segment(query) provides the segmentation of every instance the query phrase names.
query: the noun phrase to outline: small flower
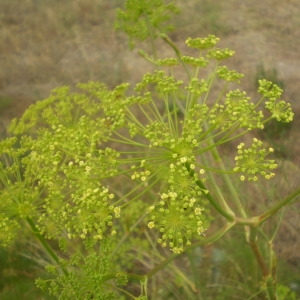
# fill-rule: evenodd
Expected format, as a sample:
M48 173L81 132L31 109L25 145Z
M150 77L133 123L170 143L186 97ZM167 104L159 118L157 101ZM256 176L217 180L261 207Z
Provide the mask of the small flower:
M180 157L180 162L183 163L187 162L187 157L182 157L181 159Z
M229 82L231 82L235 81L239 82L240 79L244 77L244 75L237 72L233 70L229 70L226 66L219 66L217 70L217 73L218 77L223 79Z
M203 209L199 208L201 207L196 207L194 211L196 213L194 214L198 216L199 215L200 215Z
M115 217L118 218L120 217L121 208L119 207L115 207L114 210Z
M155 223L153 222L149 222L148 225L149 228L151 229L155 227Z

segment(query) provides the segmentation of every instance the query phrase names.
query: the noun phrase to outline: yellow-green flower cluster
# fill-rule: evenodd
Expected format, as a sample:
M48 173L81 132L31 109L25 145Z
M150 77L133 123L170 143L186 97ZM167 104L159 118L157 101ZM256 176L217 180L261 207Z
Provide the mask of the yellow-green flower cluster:
M206 59L202 57L198 58L193 57L189 56L181 56L181 58L180 58L184 63L197 67L206 67L208 65L209 61Z
M114 218L120 218L120 208L113 205L114 194L109 192L109 189L92 182L86 182L82 181L81 184L74 182L74 188L70 182L68 187L71 194L68 196L63 193L62 189L55 184L48 187L46 198L44 200L43 208L37 222L37 227L40 233L48 238L53 239L57 238L62 232L70 239L77 238L85 239L89 237L100 240L102 239L108 227L112 227Z
M262 94L265 97L269 99L269 100L265 102L265 106L271 113L272 118L276 119L279 122L285 122L287 123L292 121L294 116L290 103L285 102L287 101L282 100L276 101L280 98L283 91L280 87L270 81L263 79L264 80L259 80L259 85L258 92Z
M145 164L146 160L142 160L139 167L135 166L136 165L131 166L132 171L133 169L133 174L131 175L131 179L134 180L141 182L146 182L149 178L150 174L151 176L151 171L146 168L145 169ZM141 168L144 170L139 171L137 170Z
M150 144L148 145L151 147L160 147L169 145L171 137L170 130L170 129L167 124L157 121L153 121L153 122L147 125L143 133L145 137L149 140Z
M277 85L272 82L265 79L262 79L258 81L259 85L258 92L264 96L264 97L268 98L272 101L276 101L275 100L280 98L282 94L283 90Z
M169 188L168 192L160 194L160 199L157 204L153 205L148 208L149 219L148 226L151 230L154 228L160 232L160 236L157 242L164 247L169 247L175 253L179 253L183 251L184 247L190 245L193 239L198 237L205 231L205 217L202 213L206 204L203 196L209 192L200 188L196 181L200 180L205 181L204 175L205 171L197 168L194 156L181 156L174 153L173 160L169 166L169 170L164 172L165 180L167 180Z
M220 48L216 48L208 51L207 56L208 58L212 59L221 60L226 59L233 56L235 53L236 52L232 50L227 48L222 49Z
M157 65L162 66L170 67L179 65L179 63L178 59L174 58L167 58L163 59L158 59L156 62Z
M204 190L198 186L196 182L201 176L201 180L204 181L203 175L205 174L205 169L200 169L198 170L196 166L195 157L191 156L190 157L184 156L180 156L182 157L177 156L177 157L169 166L168 180L167 181L171 189L183 194L188 197L193 197L198 198L205 194L209 192L206 190ZM174 158L176 157L174 154Z
M229 82L233 82L235 81L239 82L240 79L244 77L244 74L239 73L234 70L230 70L225 66L219 66L217 70L217 74L219 78L223 79Z
M94 299L92 298L111 300L116 298L109 285L105 281L112 279L106 275L110 274L113 267L112 264L111 257L112 247L109 242L104 240L96 249L98 250L90 249L83 255L80 253L73 254L67 259L59 261L63 267L68 272L61 272L61 269L56 266L58 265L47 265L45 268L49 275L45 280L40 278L36 280L36 285L43 290L48 289L50 294L56 298L67 299L73 299L75 294L76 299ZM114 278L117 284L126 284L126 275L124 274L117 273Z
M5 168L0 162L1 193L0 194L0 246L8 246L18 234L18 231L22 228L21 223L28 218L34 218L38 213L38 207L41 202L39 189L31 183L30 185L21 181L20 164L20 159L15 156L15 163Z
M215 104L212 108L210 112L209 118L209 123L213 125L217 128L221 128L223 131L231 127L236 125L242 128L245 128L249 130L257 129L263 129L263 125L262 121L264 116L261 111L256 110L254 103L251 103L249 97L247 97L246 93L241 91L237 89L238 90L231 91L227 93L225 99L224 104Z
M158 243L162 245L162 247L168 247L175 253L180 253L183 251L185 246L190 245L192 240L195 236L203 234L204 231L202 213L203 209L199 206L199 202L196 198L179 195L173 191L169 191L160 195L159 203L155 206L150 206L148 210L150 220L147 225L151 229L156 228L161 233L161 237L158 239Z
M277 168L277 165L274 160L269 160L265 159L266 156L274 151L272 147L267 149L263 148L263 142L254 137L252 144L250 148L246 148L244 143L239 144L237 148L238 155L235 158L236 163L236 167L234 168L234 172L243 173L240 177L241 181L247 180L250 181L257 181L260 175L266 179L269 179L275 176L273 170Z
M14 240L17 235L17 233L20 228L20 226L18 222L9 218L2 213L0 215L0 246L5 247L11 244Z
M213 47L217 44L220 39L213 35L208 35L207 37L201 38L197 38L191 39L193 38L188 38L186 41L186 45L191 48L202 49L208 49Z
M11 132L17 136L1 142L1 158L5 164L1 164L1 180L5 188L1 193L1 197L7 201L0 201L0 210L6 214L5 227L13 232L13 224L20 224L26 220L32 219L39 233L47 238L60 240L63 238L102 239L106 233L115 234L116 230L112 227L114 220L121 216L120 206L114 206L114 195L106 185L102 185L102 180L119 174L119 153L111 148L102 145L117 128L123 125L126 99L123 94L129 85L120 85L110 92L101 84L90 83L80 85L81 93L71 94L67 88L58 89L46 100L30 107L23 116L11 125ZM7 231L6 237L11 236Z
M225 103L226 107L226 110L231 117L232 121L238 121L240 127L249 129L247 130L252 130L256 128L263 129L262 121L264 116L261 111L256 110L255 104L250 102L250 98L246 94L246 93L238 89L228 92L226 95Z
M207 119L209 108L207 105L203 104L196 104L190 108L188 112L187 116L182 122L182 127L183 125L182 132L183 140L178 139L178 141L177 145L184 145L185 142L189 144L189 147L197 147L199 144L203 135L204 126L205 122Z
M288 123L292 121L293 121L294 114L291 107L291 104L282 100L278 102L267 101L266 104L266 108L269 109L272 115L272 118L276 119L279 122L283 122Z
M199 97L200 96L203 94L208 92L208 84L204 79L200 80L198 78L194 77L192 77L188 85L185 88L193 94Z
M165 71L157 70L152 74L153 73L146 73L143 77L142 81L136 85L135 90L139 92L146 91L151 91L151 87L155 87L159 94L172 94L178 91L183 82L182 80L178 80L173 76L166 75Z
M27 109L20 119L13 121L10 126L10 132L16 135L20 135L26 132L27 134L31 132L33 134L39 129L45 128L49 129L53 126L57 127L57 126L61 125L65 127L72 127L78 120L82 116L95 119L96 114L99 114L99 103L97 103L96 99L84 93L71 93L69 87L61 87L54 90L48 98L42 101L39 101L33 105L32 104L28 110ZM104 94L108 91L103 84L90 83L90 90L97 89L99 96ZM103 128L102 134L103 138L109 134L107 129ZM85 85L79 85L80 89L84 90ZM78 111L80 111L81 115L78 115Z
M222 131L226 130L232 126L234 120L235 122L236 120L235 116L233 121L232 119L233 115L228 113L226 106L222 104L215 104L211 110L209 116L209 124L213 125L216 129L220 128Z

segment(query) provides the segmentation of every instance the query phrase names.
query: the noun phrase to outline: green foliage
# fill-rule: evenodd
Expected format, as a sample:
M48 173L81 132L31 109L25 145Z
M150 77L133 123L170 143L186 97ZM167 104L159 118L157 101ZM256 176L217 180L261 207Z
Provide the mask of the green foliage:
M129 37L131 47L134 47L134 41L143 41L150 37L152 39L156 39L163 33L167 33L173 30L173 26L165 23L171 19L172 14L178 14L179 10L172 1L167 1L166 5L163 0L127 0L125 3L125 10L117 9L117 17L115 23L115 28L116 30L125 32Z
M286 300L284 299L288 300L286 299L292 300L296 300L297 298L296 293L292 291L289 287L283 285L279 285L277 291L278 289L278 293L279 299Z
M9 129L10 137L0 142L1 156L0 177L2 184L0 208L0 243L6 247L15 240L21 230L28 226L48 255L47 276L36 280L37 287L60 299L126 299L145 299L149 296L164 299L168 293L155 290L155 284L149 294L147 282L159 272L170 269L184 284L189 296L198 289L172 262L178 256L200 246L215 242L234 226L246 229L246 240L252 247L256 257L263 260L263 255L256 244L257 228L281 208L290 203L300 194L298 189L259 216L248 216L231 178L238 177L241 182L271 179L277 166L274 160L266 158L274 149L264 147L262 142L256 138L248 149L239 139L253 130L263 130L265 123L273 119L279 122L292 122L293 116L290 104L280 99L282 90L270 81L260 79L258 92L263 96L256 102L234 86L244 76L222 64L224 60L234 55L234 51L216 47L219 39L212 35L202 38L188 38L185 45L195 51L195 55L183 55L166 34L161 24L175 9L173 5L157 1L127 1L125 11L119 10L116 25L132 38L141 40L162 38L175 52L175 57L157 59L155 50L152 56L144 53L145 57L157 67L153 72L147 73L131 90L128 83L123 83L111 90L99 82L80 83L73 92L67 87L57 88L48 98L29 107L22 117L13 121ZM228 165L223 163L220 147L233 142L238 143L236 154ZM262 263L263 282L270 285L274 264L271 260L270 267ZM225 225L211 234L212 215ZM184 70L187 78L177 78L175 68ZM217 86L223 86L218 95L210 97ZM209 68L208 75L201 75L202 68ZM267 111L265 115L260 109L260 104L264 104ZM272 297L273 286L265 289ZM142 261L144 266L139 269L135 266ZM138 293L136 281L141 282Z

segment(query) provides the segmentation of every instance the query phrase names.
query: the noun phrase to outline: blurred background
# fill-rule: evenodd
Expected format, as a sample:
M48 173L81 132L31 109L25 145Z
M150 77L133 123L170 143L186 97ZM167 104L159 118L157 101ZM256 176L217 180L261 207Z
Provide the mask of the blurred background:
M116 8L125 5L123 0L0 0L0 134L2 138L6 136L6 129L11 119L20 116L30 104L47 97L53 88L64 85L75 86L78 82L101 81L112 87L122 82L135 83L150 66L136 54L136 50L130 51L126 36L113 31ZM295 119L292 125L278 125L274 123L267 127L262 137L277 150L277 157L281 164L281 169L284 175L275 185L287 192L300 184L300 15L300 0L266 0L262 1L244 0L229 0L225 1L213 0L179 0L175 3L181 8L182 12L171 22L175 24L175 30L171 37L180 47L184 47L184 42L187 37L198 37L214 34L221 38L220 45L236 50L236 55L226 62L227 66L245 75L240 88L246 90L253 99L258 96L256 92L258 79L263 78L274 81L284 89L284 99L292 104L295 114ZM24 299L43 299L37 291L32 298L34 288L31 284L35 269L24 256L18 256L13 249L9 252L0 249L0 299L16 299L20 293ZM299 204L286 209L276 246L284 276L289 284L294 284L294 289L300 291L300 236ZM213 262L224 254L214 248ZM233 251L235 244L228 244L227 252Z

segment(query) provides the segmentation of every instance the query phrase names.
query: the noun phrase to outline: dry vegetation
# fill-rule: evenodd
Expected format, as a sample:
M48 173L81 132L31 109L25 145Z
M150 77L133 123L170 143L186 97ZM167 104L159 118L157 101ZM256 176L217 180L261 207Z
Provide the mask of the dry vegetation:
M94 80L104 82L111 87L123 81L135 82L148 66L127 48L126 39L113 31L115 8L122 5L123 1L93 0L0 0L0 125L2 137L10 119L21 114L29 104L47 96L54 87L65 85L73 85L78 82ZM284 194L300 184L300 159L298 154L300 150L300 87L300 0L266 0L262 1L244 0L229 0L225 1L213 0L191 0L181 1L177 0L184 13L175 19L178 29L172 36L181 46L187 36L201 36L213 33L222 38L222 45L236 50L236 56L228 62L229 66L247 75L241 88L245 88L251 96L255 95L255 81L259 75L258 66L263 66L267 75L272 74L284 85L285 96L293 105L295 112L295 120L291 128L278 137L275 131L272 141L282 153L282 170L286 175L276 179L273 183L274 190L270 197L278 197L278 187ZM290 216L284 220L281 229L281 238L277 245L280 255L299 268L300 264L299 205L285 211ZM259 209L259 205L254 203L255 209ZM253 197L260 197L254 193Z

